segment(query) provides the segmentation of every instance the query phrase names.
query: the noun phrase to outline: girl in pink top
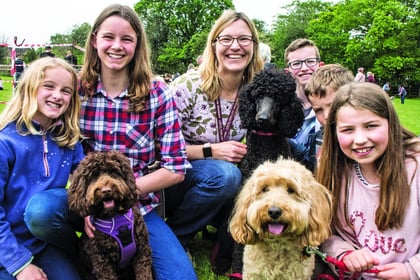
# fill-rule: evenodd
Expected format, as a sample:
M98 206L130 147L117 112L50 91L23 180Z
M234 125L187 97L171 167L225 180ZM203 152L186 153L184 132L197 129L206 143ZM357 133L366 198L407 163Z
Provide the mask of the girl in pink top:
M381 87L371 83L358 83L354 82L343 86L339 89L333 102L326 126L322 151L320 164L317 176L319 181L334 193L334 215L332 224L333 234L321 247L322 251L344 262L348 271L359 272L374 268L378 273L362 273L363 279L420 279L420 222L420 139L416 135L402 127L392 103Z

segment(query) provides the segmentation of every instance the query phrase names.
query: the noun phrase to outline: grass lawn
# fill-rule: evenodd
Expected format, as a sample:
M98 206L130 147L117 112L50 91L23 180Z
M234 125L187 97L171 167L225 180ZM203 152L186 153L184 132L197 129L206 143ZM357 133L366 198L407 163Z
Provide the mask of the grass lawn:
M0 90L0 112L1 112L5 105L5 101L6 103L10 98L12 96L13 86L12 81L12 77L8 76L0 76L0 77L3 82L3 84L4 90Z
M212 250L214 246L214 242L209 240L202 239L200 232L196 237L191 243L189 249L192 259L193 264L199 280L228 280L230 277L216 275L212 271L210 263L210 257ZM211 228L209 225L208 228L211 232Z
M420 136L420 123L419 119L420 115L420 98L415 98L405 99L405 104L401 104L401 100L398 98L394 98L393 103L395 107L401 122L403 126L416 134Z
M220 276L213 274L209 263L211 251L214 245L212 241L202 239L199 233L192 243L190 249L192 259L195 269L200 280L227 280L229 277ZM420 112L420 98L406 98L405 104L401 104L399 98L396 98L392 101L398 113L401 123L408 129L414 132L415 134L420 135L420 124L419 120ZM5 105L12 95L12 88L11 77L1 76L5 90L0 90L0 112L2 111Z

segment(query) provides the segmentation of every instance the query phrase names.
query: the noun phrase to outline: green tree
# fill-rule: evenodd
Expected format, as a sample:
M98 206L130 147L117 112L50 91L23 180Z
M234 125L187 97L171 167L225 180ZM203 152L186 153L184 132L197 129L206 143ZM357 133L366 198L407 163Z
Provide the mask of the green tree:
M25 62L29 62L29 63L34 60L38 58L39 56L39 52L38 54L34 48L28 48L30 49L26 49L23 55L23 58Z
M8 59L10 56L10 51L7 44L8 38L4 35L0 35L0 44L2 44L5 46L0 46L0 64L8 64Z
M407 1L389 0L385 1L375 0L346 0L338 3L311 21L305 32L315 41L322 51L324 61L328 63L340 63L355 71L359 65L374 73L378 82L383 83L387 80L394 86L401 82L414 87L420 83L419 60L420 51L419 44L420 32L418 28L419 24L419 18L418 1Z
M271 44L272 39L272 35L270 30L268 29L267 24L267 23L262 20L255 18L252 19L252 20L258 32L259 36L259 41L268 45L269 45L271 49L272 42ZM271 53L271 61L272 63L275 59L274 55L275 54Z
M80 25L76 25L72 26L74 27L70 34L70 42L77 46L83 47L84 48L86 43L87 37L91 28L90 24L86 23L84 23Z
M327 10L332 4L328 2L320 0L311 0L307 1L301 0L293 0L290 4L283 7L287 14L279 14L273 26L271 43L273 59L275 64L281 67L285 66L284 56L284 52L288 45L294 40L298 38L307 38L309 37L306 31L310 21L316 18L323 11Z
M64 57L67 50L71 49L73 53L77 58L78 64L82 64L84 55L84 52L77 47L84 48L86 43L87 37L91 28L91 27L88 23L84 23L80 25L74 25L73 28L69 34L56 34L50 37L51 44L72 44L72 47L68 47L56 48L55 51L56 56L60 57Z
M214 22L221 14L225 10L233 7L232 0L210 0L206 1L196 0L169 0L165 1L157 0L141 0L134 5L135 10L143 21L149 40L152 51L152 63L155 73L161 73L168 72L173 73L178 72L182 73L186 71L187 65L195 62L196 57L200 54L204 48L208 32Z

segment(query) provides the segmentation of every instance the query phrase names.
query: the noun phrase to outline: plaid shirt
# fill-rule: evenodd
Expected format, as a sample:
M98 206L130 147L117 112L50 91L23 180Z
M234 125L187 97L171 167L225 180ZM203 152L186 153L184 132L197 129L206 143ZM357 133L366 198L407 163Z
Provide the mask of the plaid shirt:
M187 159L184 139L180 129L175 103L171 93L163 82L154 81L151 86L149 97L146 102L145 109L141 113L128 112L129 102L127 90L113 99L108 97L101 82L98 83L96 93L86 100L83 99L84 93L81 89L79 93L82 98L82 103L80 125L83 136L87 138L83 140L84 152L118 150L124 153L130 161L135 176L139 177L149 173L148 166L154 163L156 159L155 139L160 145L160 166L176 173L185 174L187 168L191 166ZM151 211L154 207L158 206L160 201L156 193L149 193L140 198L140 209L143 215Z

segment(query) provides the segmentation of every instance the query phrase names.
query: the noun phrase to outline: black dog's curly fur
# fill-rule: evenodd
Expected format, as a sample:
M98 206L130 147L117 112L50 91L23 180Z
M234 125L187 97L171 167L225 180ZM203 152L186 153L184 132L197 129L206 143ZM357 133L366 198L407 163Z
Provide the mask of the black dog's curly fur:
M243 177L244 182L256 167L267 160L276 161L280 155L286 158L292 157L292 152L289 142L289 138L295 135L304 122L303 104L296 94L296 86L294 78L289 74L284 71L275 68L271 68L259 72L248 85L244 86L239 96L239 113L241 120L242 126L247 129L246 143L247 145L247 153L243 160L239 164ZM235 242L227 231L223 228L219 230L219 236L220 248L213 267L216 273L221 274L227 271L232 267L232 271L238 273L242 273L242 265L243 245ZM272 106L261 105L265 97ZM237 279L232 276L231 279Z
M83 279L153 279L151 253L149 245L147 230L141 213L136 205L137 199L135 180L129 161L122 153L115 151L108 152L96 152L88 154L80 163L72 177L68 193L69 208L82 217L91 216L104 219L113 217L117 214L125 214L129 209L133 209L134 219L134 237L136 245L136 252L128 268L122 269L118 268L121 255L119 244L113 237L96 229L94 238L88 238L84 233L80 239L80 246L79 251L81 275ZM104 207L105 203L113 201L114 208Z
M244 87L239 96L239 113L242 125L248 132L246 137L247 153L239 166L245 180L253 170L259 165L267 160L276 160L280 155L287 158L292 156L288 138L294 136L302 125L304 120L303 107L301 100L296 95L296 85L292 76L284 71L271 68L257 73L252 82ZM259 110L259 105L264 97L268 97L272 99L273 103L270 111L265 114Z

